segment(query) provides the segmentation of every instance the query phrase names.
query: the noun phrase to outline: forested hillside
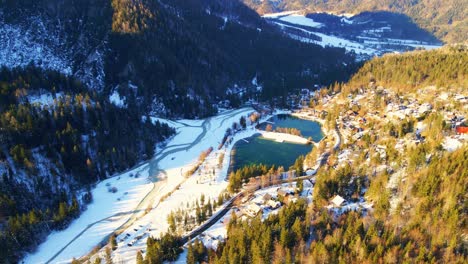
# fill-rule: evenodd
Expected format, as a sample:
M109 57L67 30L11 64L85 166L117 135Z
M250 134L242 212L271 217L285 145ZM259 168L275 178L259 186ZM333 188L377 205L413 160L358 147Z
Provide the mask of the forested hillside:
M432 51L418 51L396 55L386 55L380 58L376 58L365 63L346 85L354 88L367 86L371 82L378 86L390 87L401 92L409 92L425 86L434 85L441 88L462 87L468 87L468 52L466 45L455 45Z
M234 107L254 93L260 93L267 100L290 89L317 84L327 84L337 80L346 80L355 69L354 58L342 49L326 48L294 41L264 21L253 11L238 1L197 0L183 1L119 0L98 1L82 0L59 0L19 1L0 1L0 66L6 66L0 70L0 244L4 246L0 256L0 262L15 263L27 251L31 250L53 230L63 228L75 218L92 198L89 191L93 184L154 155L155 145L175 132L166 125L153 124L144 116L151 115L192 118L212 115L217 112L216 103L223 99L230 99Z
M255 9L261 14L289 10L298 10L305 9L309 12L320 12L351 13L359 13L365 11L388 11L405 14L412 18L415 22L423 28L434 34L441 39L448 43L463 42L467 40L468 26L468 20L466 15L468 12L468 3L463 0L434 0L424 1L420 0L416 1L396 0L375 1L355 0L331 0L327 1L321 0L282 0L276 1L242 0L249 6Z
M311 84L311 82L326 83L331 79L346 79L353 67L345 68L341 61L353 65L352 58L339 49L325 49L312 45L305 45L283 36L281 32L262 20L256 13L237 1L206 1L193 0L189 1L170 1L164 2L141 1L139 8L133 9L135 13L125 11L126 4L114 2L113 31L110 38L111 53L108 71L108 83L120 83L129 79L139 86L139 92L145 105L151 105L152 95L156 94L161 96L167 108L166 114L181 113L186 117L205 116L214 112L210 104L216 98L226 98L226 89L238 85L242 87L251 87L251 81L256 75L258 83L263 84L263 93L266 98L283 93L285 89L291 89ZM135 15L140 12L145 15Z
M134 98L128 98L140 112L169 116L200 117L215 114L216 108L212 105L222 99L232 99L234 107L239 104L238 94L226 94L227 89L237 87L246 88L245 96L258 91L251 83L256 76L258 84L263 86L263 96L267 99L274 95L284 94L285 90L320 84L328 84L336 80L345 81L355 69L353 56L344 53L344 49L326 48L298 42L285 37L282 32L264 21L253 11L238 1L202 0L181 1L119 0L97 2L84 0L72 1L66 0L56 4L52 1L6 1L3 10L10 39L16 39L17 44L9 49L19 54L2 63L9 65L21 58L26 65L31 59L37 64L58 68L53 64L47 63L47 58L35 59L34 52L25 54L19 51L30 45L38 46L33 50L45 50L58 56L49 58L62 64L77 78L108 95L118 90L120 95L127 97L134 92ZM27 37L35 34L31 26L36 24L43 25L40 35L51 37L43 39L38 36L21 42L23 35ZM18 31L23 34L12 34Z
M0 71L0 225L0 242L3 248L0 254L0 262L16 262L25 250L34 248L51 230L64 228L93 199L86 191L97 181L134 165L138 162L153 156L156 144L175 132L165 124L151 124L148 119L144 122L136 110L118 108L96 93L90 90L75 79L66 77L57 72L41 70L31 66L24 69L16 69L10 70L3 67Z

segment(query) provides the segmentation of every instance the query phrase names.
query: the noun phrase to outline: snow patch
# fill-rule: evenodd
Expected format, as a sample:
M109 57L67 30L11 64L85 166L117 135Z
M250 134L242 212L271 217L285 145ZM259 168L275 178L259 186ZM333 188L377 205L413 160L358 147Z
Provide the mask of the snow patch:
M259 131L262 135L262 137L267 139L274 140L278 142L288 142L300 144L306 144L310 142L307 139L300 136L284 133L273 132L265 131Z
M459 140L455 138L450 137L446 137L443 142L442 145L444 149L450 152L452 152L463 146L463 143Z
M261 17L268 18L277 18L283 16L291 15L292 14L296 14L301 11L295 10L297 11L287 11L275 13L271 13L265 14Z
M49 107L54 105L54 100L63 97L63 93L54 93L56 94L49 93L45 93L43 94L35 95L31 95L27 96L27 99L29 103L33 105L37 105L41 107L48 106L50 106Z
M67 75L72 75L72 64L71 60L67 55L56 52L54 48L60 47L60 38L57 32L51 32L47 30L46 26L41 19L33 17L29 18L27 23L29 27L20 25L7 24L2 18L2 14L0 11L0 65L10 68L17 67L24 67L31 63L44 69L55 70Z
M114 90L112 94L109 97L109 101L116 106L121 108L125 108L127 106L126 104L126 100L125 96L120 96L120 95L117 90Z
M319 28L323 26L323 24L318 22L316 22L312 19L308 18L303 15L296 14L292 14L284 17L278 18L282 21L298 25L312 27Z

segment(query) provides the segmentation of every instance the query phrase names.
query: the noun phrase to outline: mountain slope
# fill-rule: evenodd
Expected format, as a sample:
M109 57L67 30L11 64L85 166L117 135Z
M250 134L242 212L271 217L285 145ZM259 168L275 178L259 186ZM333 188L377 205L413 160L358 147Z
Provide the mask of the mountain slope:
M18 39L17 49L9 49L10 58L24 57L19 64L13 59L0 58L1 63L8 66L25 65L30 61L75 76L93 88L99 89L110 96L117 88L120 94L129 95L131 90L130 84L137 87L135 95L127 105L134 107L145 113L152 112L160 115L194 117L213 114L216 110L212 105L219 99L227 98L226 89L235 85L249 88L254 75L263 86L265 97L284 92L275 83L286 81L288 88L298 88L313 83L326 84L334 80L345 80L352 70L347 70L342 63L353 64L353 58L341 49L324 49L314 45L301 43L286 38L279 30L265 22L254 12L238 1L202 0L179 1L121 0L105 1L97 3L88 0L68 1L49 1L23 2L7 1L3 9L5 16L3 28L12 27L20 32L6 39ZM51 63L40 53L24 52L28 43L33 43L36 50L43 50L55 56L50 59L61 58L60 63ZM51 36L45 39L33 34L35 26L27 21L33 18L45 26L40 35Z
M268 14L263 17L268 21L278 26L290 37L306 43L315 43L325 46L343 47L349 52L355 53L358 60L366 60L387 53L403 52L420 48L429 49L440 47L441 43L437 38L412 22L410 18L405 15L385 11L371 12L363 12L357 15L350 16L346 15L337 15L325 13L318 13L304 14L300 11L289 11L287 12Z
M388 11L406 14L412 18L415 22L423 28L433 33L439 38L448 43L462 42L467 40L468 28L468 19L466 15L468 11L468 3L463 0L451 0L447 1L441 0L419 0L415 1L401 0L370 1L366 0L331 0L327 1L321 0L271 0L267 1L249 0L244 0L245 3L255 9L261 14L289 10L294 10L305 9L309 12L359 13L365 11Z
M349 86L360 87L365 87L371 82L375 82L375 85L390 87L402 92L411 92L419 88L426 86L435 85L438 87L443 87L448 90L454 87L468 87L468 52L466 46L460 45L455 45L432 51L418 51L395 55L386 55L380 58L376 58L365 63L348 83Z

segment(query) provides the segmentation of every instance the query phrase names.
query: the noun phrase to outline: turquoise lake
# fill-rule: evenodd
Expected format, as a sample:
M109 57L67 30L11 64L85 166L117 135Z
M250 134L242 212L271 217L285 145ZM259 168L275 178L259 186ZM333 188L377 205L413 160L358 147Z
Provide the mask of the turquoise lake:
M231 171L250 164L257 164L261 163L269 166L273 165L282 166L287 170L292 165L293 165L298 156L308 154L312 149L313 145L311 144L307 145L284 142L281 143L276 141L263 138L258 134L244 140L238 141L234 146L231 155ZM307 138L310 137L317 142L321 140L323 136L320 124L316 122L297 118L289 115L279 115L268 120L268 122L274 122L273 129L277 126L281 127L296 128L300 130L302 135ZM259 129L266 127L267 123L261 123Z
M318 123L313 121L301 119L287 114L281 114L275 116L271 118L266 122L260 124L258 128L264 130L268 124L272 124L273 130L278 127L287 128L295 128L301 131L302 136L306 138L311 137L313 141L318 142L323 138L323 134L321 130L321 125Z

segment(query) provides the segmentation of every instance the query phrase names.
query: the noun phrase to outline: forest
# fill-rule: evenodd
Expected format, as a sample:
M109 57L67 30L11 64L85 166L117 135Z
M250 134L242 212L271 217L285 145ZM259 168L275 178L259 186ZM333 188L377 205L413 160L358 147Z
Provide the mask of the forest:
M0 220L3 224L0 233L0 239L4 248L0 254L0 260L14 261L19 258L24 250L34 248L52 229L62 229L85 208L85 204L92 200L89 190L96 181L104 179L117 172L122 171L154 155L156 144L173 134L174 130L165 124L151 123L148 118L143 122L140 114L136 111L119 108L98 94L89 90L78 81L55 72L45 71L32 66L23 69L7 69L3 67L0 71L0 141L2 148L0 152ZM52 102L33 101L41 94L49 94L54 97ZM74 195L84 190L88 192L79 199Z
M433 51L417 51L395 55L386 55L380 58L376 58L365 63L346 85L350 87L356 88L367 87L371 81L377 86L391 87L400 92L410 92L425 86L434 85L441 88L460 87L468 87L468 54L466 46L462 45L452 45Z
M466 230L466 203L464 203L464 186L468 184L467 180L468 150L464 148L444 155L439 159L435 159L425 168L415 173L416 186L413 190L415 211L407 215L391 214L387 210L380 214L367 215L362 212L349 212L342 215L335 221L330 213L319 206L309 205L303 202L291 203L283 208L278 215L270 216L265 222L255 218L249 221L239 221L233 216L228 228L228 240L214 252L206 250L207 254L194 260L206 260L210 263L299 263L307 262L318 263L351 263L355 262L370 263L440 262L449 263L464 263L467 259L468 251L464 245L461 230ZM328 192L321 189L330 188L317 183L314 193ZM193 264L192 256L189 251L187 261ZM327 172L318 176L319 179L328 177ZM314 238L310 246L307 242L310 237Z

